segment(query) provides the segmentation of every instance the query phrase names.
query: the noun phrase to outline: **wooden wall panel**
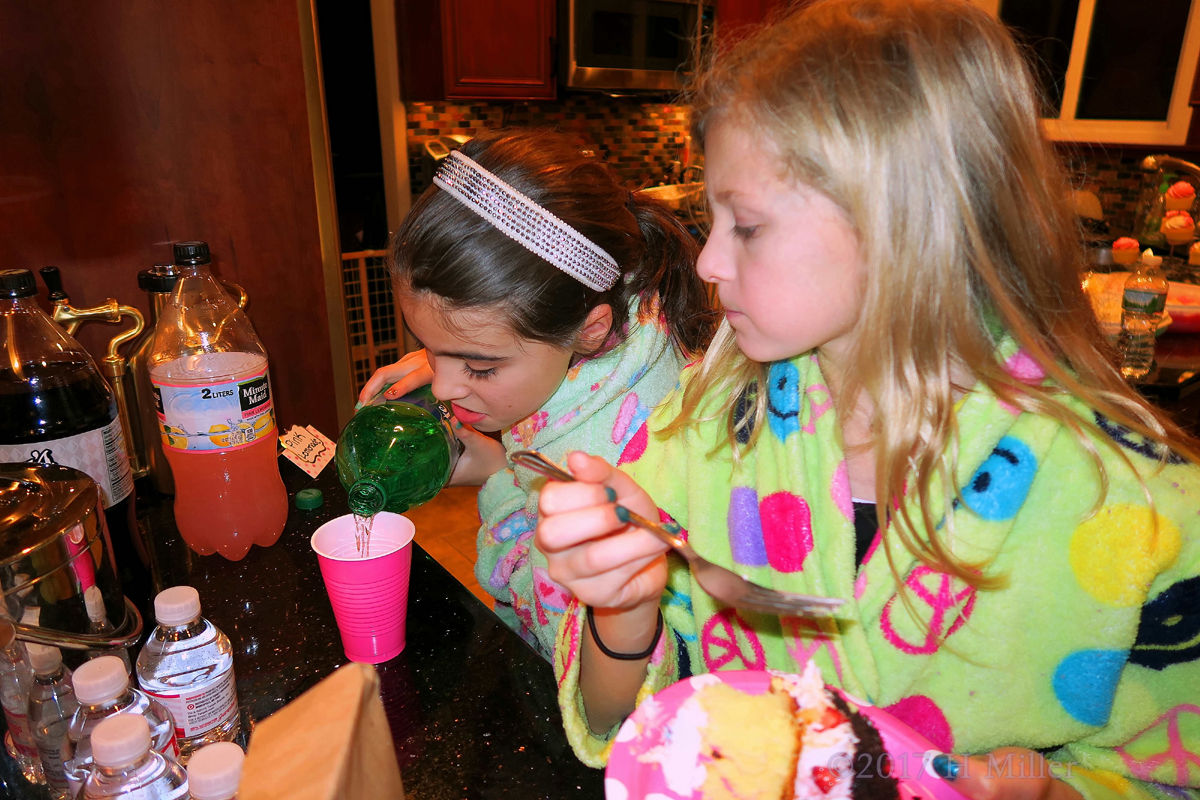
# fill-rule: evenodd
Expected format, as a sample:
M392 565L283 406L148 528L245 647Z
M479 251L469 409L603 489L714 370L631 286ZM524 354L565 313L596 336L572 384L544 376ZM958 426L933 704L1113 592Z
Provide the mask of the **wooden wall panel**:
M92 305L111 295L146 310L145 295L136 287L136 272L169 257L169 240L202 239L210 243L218 276L244 285L251 298L248 313L269 352L280 424L311 423L333 436L337 431L330 346L296 0L162 2L158 0L0 0L0 267L60 266L75 305ZM80 331L80 338L93 354L102 355L110 328L93 323Z

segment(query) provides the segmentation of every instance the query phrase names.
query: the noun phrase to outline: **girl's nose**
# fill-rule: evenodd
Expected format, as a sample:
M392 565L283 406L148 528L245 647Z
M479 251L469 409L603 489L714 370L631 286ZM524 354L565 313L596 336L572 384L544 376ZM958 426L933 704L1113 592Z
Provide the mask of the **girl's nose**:
M719 245L715 240L717 236L710 236L702 250L697 261L697 273L701 280L710 283L716 283L729 278L728 258L720 251Z
M455 371L451 368L437 369L435 366L433 379L430 385L430 390L437 399L443 402L452 402L466 397L469 391L464 382L455 375Z

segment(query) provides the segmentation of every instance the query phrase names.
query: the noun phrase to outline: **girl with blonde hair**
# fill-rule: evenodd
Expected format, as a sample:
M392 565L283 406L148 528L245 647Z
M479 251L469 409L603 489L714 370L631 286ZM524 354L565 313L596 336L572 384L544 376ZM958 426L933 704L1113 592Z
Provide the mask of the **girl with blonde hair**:
M556 658L566 730L582 760L603 765L615 726L646 696L689 674L724 669L800 669L812 659L830 683L887 708L949 754L934 765L970 798L1163 796L1200 783L1200 484L1196 443L1122 382L1081 290L1079 232L1062 199L1067 184L1038 126L1036 90L1017 46L999 21L956 0L819 0L721 54L694 91L694 129L705 148L714 228L698 262L699 276L716 286L727 315L705 360L685 372L681 390L649 419L649 447L621 471L579 452L567 461L579 482L544 489L536 541L552 577L575 595L560 627ZM767 587L846 599L832 619L770 617L726 607L706 594L655 538L620 521L622 509L674 518L699 553ZM1045 757L1072 767L1048 770Z

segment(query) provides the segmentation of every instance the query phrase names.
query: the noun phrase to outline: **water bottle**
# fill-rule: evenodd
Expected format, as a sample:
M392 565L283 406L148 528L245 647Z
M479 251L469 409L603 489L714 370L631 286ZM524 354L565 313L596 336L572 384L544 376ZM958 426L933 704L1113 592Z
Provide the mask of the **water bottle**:
M239 746L231 742L220 742L202 747L194 754L187 767L188 779L192 800L236 800L245 755Z
M93 764L92 734L99 723L111 716L122 714L140 716L146 720L151 729L153 746L157 751L174 758L178 756L175 723L166 707L130 685L130 679L121 660L114 656L102 656L88 661L78 667L73 676L75 695L79 705L68 726L63 756L64 769L72 797L77 796Z
M1140 379L1147 375L1152 367L1156 332L1164 311L1169 284L1161 268L1162 258L1153 254L1148 248L1143 254L1140 262L1125 284L1122 303L1122 375L1128 380Z
M7 753L17 762L25 778L35 784L45 783L36 746L28 720L28 700L33 677L24 644L15 639L15 629L9 624L2 624L0 628L0 701L7 725L4 741Z
M179 278L158 322L148 362L164 450L176 487L174 514L181 535L193 550L204 555L218 552L230 560L241 560L253 545L270 546L278 540L286 521L288 504L277 461L277 433L266 353L247 317L211 274L209 249L205 242L185 242L173 246Z
M63 665L61 651L54 647L30 644L28 650L34 674L28 706L28 717L46 782L52 796L58 800L66 800L71 796L63 765L63 745L71 719L78 706L71 683L71 672Z
M164 756L151 748L150 726L142 716L129 714L118 714L102 721L92 733L92 744L95 757L95 766L86 779L81 797L85 800L107 800L111 798L125 798L129 800L186 800L188 796L188 777L183 767L172 758Z
M234 739L240 729L231 643L225 634L201 616L199 593L191 586L177 586L163 591L155 597L154 608L158 624L142 648L136 663L138 682L146 693L163 703L174 717L180 752L180 760L185 764L193 751L206 744Z
M449 410L435 399L426 387L395 401L366 407L358 411L343 430L337 443L336 458L339 478L348 491L350 510L358 516L369 517L381 511L400 513L433 499L449 480L463 447L451 428Z

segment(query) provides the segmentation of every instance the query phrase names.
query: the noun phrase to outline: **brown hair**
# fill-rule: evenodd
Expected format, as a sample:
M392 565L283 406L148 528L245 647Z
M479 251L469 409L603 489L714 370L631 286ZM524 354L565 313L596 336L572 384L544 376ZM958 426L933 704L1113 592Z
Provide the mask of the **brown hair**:
M566 135L537 130L486 134L467 142L462 152L568 224L615 258L623 275L609 291L594 291L517 243L446 192L432 185L416 202L391 242L391 271L399 290L433 294L449 309L492 307L502 310L516 335L570 349L590 310L605 302L612 306L614 342L620 341L633 297L646 302L657 299L673 339L686 355L700 354L712 336L716 317L694 268L698 250L696 242L664 206L646 196L630 193L604 161L584 154Z
M972 388L954 385L954 375L966 375L1012 406L1053 417L1073 433L1101 470L1101 505L1108 481L1093 440L1094 421L1079 415L1063 399L1072 395L1118 423L1196 459L1198 446L1180 429L1123 382L1080 285L1083 260L1078 225L1064 201L1068 183L1038 124L1038 95L1021 53L1003 24L969 4L955 0L820 0L743 40L718 58L694 88L694 132L700 142L715 124L728 124L761 132L782 153L781 173L822 192L844 211L856 231L863 260L868 266L864 303L837 404L843 420L864 391L877 407L872 429L878 507L899 510L891 521L905 546L922 562L979 587L998 581L954 556L948 544L954 520L937 536L938 520L955 496L958 436L954 406L957 395ZM765 392L757 392L758 413L738 416L734 405L743 394L765 384L765 366L745 359L725 323L684 394L682 413L666 433L699 419L725 415L734 453L748 420L764 419ZM1007 372L995 355L999 337L1007 331L1053 379L1049 386L1026 385ZM914 521L903 498L906 481L916 475L909 491L920 511ZM728 398L718 408L704 402L714 395ZM1113 450L1133 468L1123 450L1109 440Z

